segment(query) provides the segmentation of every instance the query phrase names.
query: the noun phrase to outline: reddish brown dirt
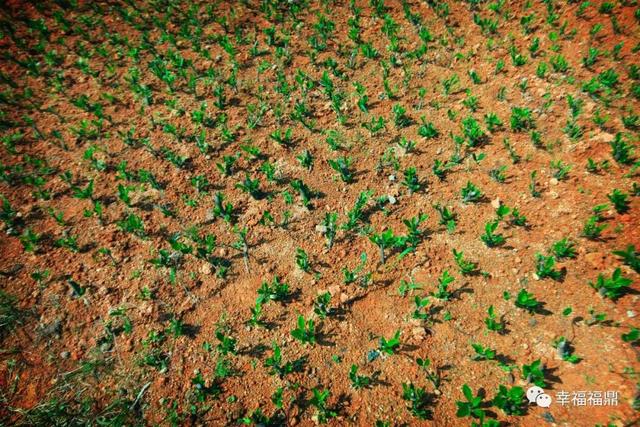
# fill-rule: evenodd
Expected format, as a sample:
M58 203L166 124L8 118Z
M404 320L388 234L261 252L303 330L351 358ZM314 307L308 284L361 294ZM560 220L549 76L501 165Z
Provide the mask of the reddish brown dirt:
M391 66L383 24L370 3L359 1L361 36L381 53L377 60L358 54L353 70L347 66L354 43L346 37L352 12L347 2L315 3L282 23L266 16L254 1L213 5L216 17L228 16L230 39L237 53L237 93L224 83L230 72L230 59L215 38L226 33L222 25L207 19L204 3L197 14L202 26L203 58L180 30L187 8L172 11L141 2L134 8L116 2L79 5L62 13L75 29L65 30L52 13L63 10L55 3L42 8L16 1L5 4L2 17L16 30L13 40L3 28L0 49L14 58L39 60L42 74L32 75L10 58L0 59L0 70L18 85L1 84L10 102L0 104L3 117L2 137L24 133L13 153L5 147L0 156L4 177L14 166L17 179L0 181L0 192L18 213L17 234L0 238L0 289L16 297L23 316L15 329L5 334L0 351L1 416L7 424L42 424L43 405L55 398L70 402L92 401L90 411L70 415L80 420L115 414L107 405L122 398L139 424L235 425L259 408L267 415L282 415L288 425L313 425L317 420L311 390L331 390L327 406L337 412L330 425L374 425L377 419L395 425L469 425L475 420L455 416L465 383L485 397L487 417L508 425L632 425L638 419L639 347L620 338L638 325L638 274L611 251L640 246L640 201L630 194L629 212L620 215L609 205L601 222L608 225L598 240L580 236L593 207L606 202L614 187L629 194L638 173L613 159L609 143L619 131L630 144L638 144L638 128L625 126L621 118L640 112L630 67L637 64L640 37L637 7L617 2L611 14L601 13L598 1L577 18L578 4L555 3L556 24L550 24L545 3L506 2L500 16L483 3L476 9L463 2L448 2L449 16L440 16L424 2L407 2L435 38L421 60L407 55L422 44L399 2L386 1L386 14L399 24L400 64ZM327 212L336 212L341 226L361 191L373 190L365 221L376 234L387 228L404 236L403 220L428 213L423 240L401 260L396 252L381 266L377 249L366 235L339 231L330 251L317 227ZM490 404L500 385L528 387L521 368L537 360L543 362L549 395L561 391L618 391L617 406L527 406L523 415L508 415ZM226 278L217 277L215 265L186 254L172 284L168 268L155 268L150 262L163 249L172 251L168 238L194 227L217 238L213 255L230 263ZM318 85L305 97L317 130L311 131L289 117L302 91L296 88L288 99L275 91L279 66L293 89L297 69L318 82L326 69L337 90L345 92L346 125L339 124L324 91ZM153 51L140 48L138 63L126 54L143 43L143 29L158 55L176 52L194 64L188 71L200 75L196 96L179 75L174 93L148 69ZM435 159L445 161L454 155L453 135L462 135L461 120L473 115L486 131L484 115L495 112L505 126L489 133L484 146L462 149L465 158L440 180L431 172ZM199 370L208 385L216 377L216 332L222 325L237 342L238 353L226 357L236 374L219 380L223 392L194 403L194 371ZM423 287L414 294L428 297L445 269L455 277L448 302L430 296L431 320L413 320L414 296L400 297L397 287L411 277ZM566 237L575 242L577 257L555 263L565 273L562 281L535 278L535 253L547 253L554 242ZM528 227L499 225L505 245L489 249L480 239L485 223L495 218L496 199L527 216ZM295 294L288 303L265 303L262 318L269 328L247 327L260 285L278 276ZM232 227L211 215L213 194L221 191L234 208L236 225L248 229L249 271L245 269ZM93 140L75 136L71 129L98 117L72 103L82 95L104 106L104 131ZM603 298L589 285L601 274L608 278L618 266L633 283L618 300ZM304 369L280 379L263 366L274 341L281 346L284 361L306 357ZM318 12L335 22L334 36L312 64L308 54ZM411 382L429 393L429 420L413 417L402 395L402 384ZM512 107L529 107L545 148L534 148L528 131L514 132L509 123ZM140 365L150 333L165 331L166 340L156 346L169 357L166 371ZM76 197L60 174L69 170L78 188L94 180L93 198L104 205L103 219L83 214L93 203ZM609 96L593 97L581 90L583 84L611 67L620 77ZM289 34L290 65L284 66L266 42L264 30L272 26ZM224 142L220 128L197 125L191 118L203 101L212 120L224 113L236 141ZM319 329L318 344L307 346L291 337L298 315L315 319ZM44 160L53 172L42 175L51 198L39 198L26 177L35 173L26 156ZM368 288L343 283L342 267L356 268L363 252L367 254L366 272L373 273ZM120 180L116 167L125 160L127 171L149 170L164 188ZM569 117L568 95L584 101L577 121L584 133L573 140L563 131ZM279 169L280 181L268 183L260 165L240 148L250 144ZM221 111L204 79L207 69L221 74L228 105ZM145 107L128 85L130 68L140 69L140 83L150 86L154 103ZM398 353L368 361L366 356L399 329L402 343ZM524 288L545 304L543 312L532 314L514 305L515 295ZM343 183L326 161L344 155L352 158L353 183ZM476 262L483 274L462 275L453 260L452 248ZM351 365L378 380L368 389L354 390L348 376ZM434 203L443 203L456 213L457 225L451 234L439 222ZM256 200L235 186L246 174L257 179L266 196ZM334 313L322 320L312 311L316 296L329 290ZM505 334L488 331L483 323L491 304L508 325ZM123 231L117 223L132 212L144 222L143 238ZM562 361L552 343L561 336L568 338L580 363ZM263 100L270 106L259 127L247 127L248 107ZM318 195L306 209L289 183L300 178ZM258 36L264 55L251 57L251 43L238 44L233 27ZM463 204L459 193L470 180L486 194L482 202ZM42 53L35 48L38 33L24 19L42 19L50 33ZM413 165L424 185L412 195L402 183L404 170ZM156 153L164 146L190 159L189 168L180 169ZM110 334L106 323L123 321L109 313L124 308L132 330ZM436 388L415 361L427 357L443 376ZM497 33L487 36L473 21L473 12L498 21ZM473 361L473 342L494 348L499 360ZM28 228L43 236L36 253L26 251L20 237ZM234 153L243 153L230 176L222 176L215 165ZM414 123L401 129L394 125L392 105L402 105ZM273 131L292 128L293 145L283 148L268 137ZM326 130L342 132L345 148L337 153L328 149ZM549 163L558 159L572 166L566 179L554 180ZM376 167L389 146L396 150L399 169ZM440 135L430 140L418 135L421 115L438 129ZM359 111L353 82L365 85L370 112ZM121 134L133 128L137 139L148 138L150 148L127 146ZM97 171L83 155L92 144L108 168ZM308 253L313 273L303 272L295 263L297 247ZM591 45L604 53L590 70L581 64ZM260 223L267 209L279 224L286 210L292 214L287 227ZM382 115L387 127L373 136L362 124ZM585 167L588 158L611 163L608 170L590 174ZM118 198L118 184L135 186L130 207ZM381 61L386 60L395 100L386 98ZM92 53L88 62L95 75L87 75L76 65L84 48ZM79 252L55 245L66 233L77 237ZM307 171L296 158L306 148L315 158L313 169ZM569 70L556 73L549 62L558 54L567 59ZM212 185L199 194L189 180L203 174ZM194 141L204 128L211 151L202 155ZM184 130L186 137L179 142L155 119ZM418 142L415 152L405 154L397 143L401 137ZM149 18L167 18L166 30L175 40L167 40ZM168 331L172 319L180 319L186 332L174 338ZM528 60L516 68L508 51L514 45ZM497 183L488 172L507 165L505 183ZM397 200L381 211L372 199L391 195ZM456 74L461 80L447 96L442 81ZM278 410L270 398L282 386L285 409ZM537 171L539 198L532 197L529 187L531 172ZM62 57L58 65L47 65L43 53L54 50ZM479 101L474 113L464 103L467 88ZM524 34L520 19L533 13L532 33ZM514 165L503 143L506 138L522 160ZM29 87L39 108L29 110L30 101L19 97ZM343 80L321 64L335 58ZM528 50L535 36L540 39L539 53L533 58ZM116 4L134 14L132 25L115 9ZM600 127L592 121L597 110L610 121ZM606 316L606 322L592 324L590 310ZM109 33L129 40L129 48L109 39ZM545 77L535 75L541 61L550 65ZM40 139L24 119L29 116L44 136ZM74 297L68 278L86 290ZM38 284L32 273L47 270L49 276ZM166 103L173 99L185 111L181 116ZM475 85L467 72L474 69L483 81ZM160 206L172 206L174 218L163 215ZM425 88L423 107L418 109L420 87ZM62 226L48 211L62 212ZM292 194L294 204L285 203L284 190ZM503 71L495 73L498 60L506 61ZM258 70L263 60L278 66ZM594 36L589 35L596 23L604 27ZM610 51L624 42L616 59ZM61 73L60 88L54 85L56 73ZM105 23L82 24L91 17ZM478 164L470 154L486 155ZM622 29L614 32L611 16ZM526 91L517 86L527 78ZM106 58L95 50L103 45Z

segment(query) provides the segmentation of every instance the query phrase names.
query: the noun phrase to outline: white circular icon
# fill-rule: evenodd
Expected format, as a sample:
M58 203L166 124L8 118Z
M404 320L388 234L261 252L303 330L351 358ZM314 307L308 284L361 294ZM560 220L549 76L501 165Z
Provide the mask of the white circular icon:
M550 407L552 402L552 398L548 394L542 393L543 394L539 394L536 398L536 404L540 407L546 408Z
M526 390L526 396L530 403L535 403L536 399L539 395L544 394L544 390L540 387L537 386L533 386Z

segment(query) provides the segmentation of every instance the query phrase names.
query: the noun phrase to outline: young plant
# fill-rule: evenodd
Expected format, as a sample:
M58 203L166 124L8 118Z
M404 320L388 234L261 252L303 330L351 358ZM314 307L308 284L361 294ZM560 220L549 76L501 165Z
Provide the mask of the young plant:
M364 209L374 191L366 191L360 192L354 206L351 210L347 212L347 223L342 226L346 230L353 231L357 226L359 222L363 221L364 213Z
M485 412L482 408L483 398L479 395L474 397L473 393L470 387L465 383L462 388L463 394L467 401L456 401L457 408L456 417L470 417L474 418L479 419L481 424L483 421L485 416Z
M295 261L296 265L303 271L309 273L311 270L311 268L308 255L303 249L299 248L296 249Z
M306 150L305 149L302 153L297 156L296 157L300 164L309 171L312 169L313 165L314 159L310 151Z
M138 216L136 214L130 213L123 219L117 222L118 227L123 231L133 234L139 237L144 237L145 235L144 225L142 219Z
M317 388L313 388L312 391L313 395L309 402L313 406L316 408L316 414L314 417L318 422L322 424L326 423L329 419L334 418L338 415L336 411L328 407L328 399L330 395L330 390L325 390L321 391Z
M246 227L240 228L234 225L233 232L237 237L237 240L230 245L233 249L237 250L241 254L246 271L249 272L250 271L249 264L249 245L247 240L247 236L248 230Z
M349 168L352 162L350 158L346 157L339 157L335 160L329 159L328 161L329 165L337 172L338 172L342 181L346 183L349 183L353 181L353 175Z
M550 167L552 172L552 176L558 180L562 181L566 179L570 170L573 169L571 165L564 164L561 160L550 161Z
M403 391L402 396L403 400L409 402L410 406L407 408L412 415L419 419L424 420L431 418L433 412L428 407L431 402L429 396L424 388L417 387L412 383L402 383Z
M290 184L293 189L299 194L301 200L304 207L309 208L311 202L312 192L310 188L301 180L293 180Z
M531 196L535 198L539 198L541 196L541 192L537 189L537 183L536 181L537 171L532 171L530 175L530 180L529 189Z
M395 104L392 108L394 124L395 124L396 128L403 128L409 126L412 122L411 118L406 115L406 109L399 104Z
M551 278L554 280L560 280L564 274L560 271L555 269L555 260L554 256L545 256L540 253L536 253L535 257L536 269L536 274L540 279L547 278Z
M485 347L478 343L472 343L471 345L475 352L476 353L472 356L472 360L477 361L490 360L494 360L496 357L496 351L488 347Z
M451 233L454 231L456 224L455 215L452 210L445 206L443 206L438 203L438 204L433 205L434 209L438 212L440 217L439 224L446 226L448 232Z
M386 250L396 247L400 245L402 239L394 235L392 229L388 229L380 233L371 235L369 238L371 242L378 246L380 255L380 260L381 264L385 264L386 258Z
M622 139L622 133L617 133L612 141L609 143L611 147L612 151L611 155L619 164L627 165L633 162L633 154L635 147L628 142Z
M454 281L454 278L449 274L448 270L444 270L442 274L438 279L438 289L433 293L431 295L436 298L447 301L451 298L452 293L448 290L448 286Z
M567 238L563 238L552 245L551 251L556 258L559 259L569 258L573 259L577 256L577 252L576 252L574 243Z
M488 330L500 333L505 331L505 325L503 320L497 320L497 316L495 313L494 305L490 305L487 311L487 317L483 320Z
M440 386L442 382L442 378L440 373L440 369L437 367L431 368L431 360L428 358L423 359L421 358L417 358L416 363L425 374L428 380L432 383L433 387L437 390Z
M600 238L602 232L607 226L607 224L597 224L602 219L597 215L593 215L588 218L583 227L582 235L588 239L593 240Z
M23 232L19 239L23 247L26 252L38 252L39 248L40 241L42 240L42 235L35 232L28 226Z
M331 298L331 295L328 291L317 296L314 305L314 313L321 319L325 319L331 312L331 308L329 307Z
M333 245L337 230L337 226L336 223L338 214L334 212L327 212L321 225L323 228L323 232L327 241L327 248L331 249Z
M343 278L343 282L346 286L359 280L361 286L366 287L368 284L371 277L372 273L367 273L360 276L360 274L364 268L366 264L367 256L365 252L362 252L360 259L360 263L352 271L345 267L342 268Z
M408 281L403 279L400 280L400 285L398 289L398 292L401 297L405 297L407 295L412 295L415 290L423 289L421 284L415 282L412 276Z
M212 214L214 218L221 218L230 225L232 222L233 208L232 204L228 202L224 203L225 197L222 193L218 192L213 196L214 207L213 205Z
M297 321L297 327L291 331L291 335L302 343L305 344L315 345L317 341L316 331L315 326L313 319L310 319L305 322L304 316L299 315Z
M464 259L464 253L461 251L459 252L455 249L452 250L454 259L460 271L464 275L472 275L478 271L478 264Z
M372 383L372 378L367 376L362 375L358 375L358 365L353 364L350 369L349 373L349 377L352 387L356 390L369 388Z
M516 297L515 304L518 307L526 310L530 313L534 313L542 307L542 303L536 299L532 294L528 292L524 289L521 289Z
M258 295L257 303L262 304L271 301L284 302L291 296L291 292L288 284L284 282L281 282L278 276L274 276L273 280L269 283L265 281L262 282L261 286L258 290Z
M260 184L258 179L252 180L247 172L244 179L244 180L236 184L236 188L237 188L247 193L255 199L259 199L261 197L262 193L260 189Z
M397 330L391 339L388 340L383 337L379 337L379 344L378 351L387 355L393 355L399 349L401 344L400 339L400 332L401 331Z
M279 144L284 147L289 147L292 143L292 128L287 128L286 130L278 129L273 132L268 136Z
M553 341L553 347L557 349L559 355L563 360L573 364L577 364L581 359L581 358L573 353L573 347L569 341L563 336L562 336Z
M618 256L622 258L623 263L631 268L638 273L640 273L640 253L636 251L635 245L628 245L625 250L621 250L613 251L613 254Z
M499 246L503 244L506 240L503 235L499 234L494 234L499 224L499 220L496 220L485 223L485 232L479 238L484 242L486 246L490 248Z
M531 129L535 127L534 121L531 115L531 109L524 107L513 107L511 110L510 122L512 130L519 132L526 130Z
M622 340L627 343L629 343L636 346L640 345L640 329L634 327L627 333L625 333L621 335Z
M425 138L430 139L436 138L439 134L438 130L436 129L434 124L426 121L423 115L420 119L422 123L418 129L418 135L419 135Z
M469 116L462 120L462 130L464 135L467 140L468 147L477 147L483 144L487 137L486 133L482 129L479 123L476 119L471 116Z
M404 172L404 179L401 183L408 188L410 195L420 190L422 186L418 177L417 172L415 167L408 167Z
M219 344L217 345L216 350L222 355L233 354L233 355L237 354L237 340L230 336L226 335L222 329L215 330L215 337L219 340Z
M502 410L507 415L516 415L520 416L525 414L526 408L524 400L525 396L525 392L522 387L516 386L509 388L503 385L499 385L499 389L498 392L492 401L493 405Z
M628 212L630 203L628 199L629 195L623 192L618 189L614 189L611 193L606 196L611 202L613 204L615 209L618 214L623 214Z
M622 276L622 271L620 268L616 268L610 278L606 278L602 273L600 273L595 283L589 282L589 285L599 292L601 296L615 300L627 293L630 284L634 282L630 279Z
M467 181L467 184L463 187L461 191L462 199L464 203L472 203L479 202L483 198L483 194L481 190L475 185L469 181Z
M526 381L530 384L533 384L539 387L546 388L546 382L544 376L544 368L540 359L538 359L528 365L522 365L522 379Z
M283 360L280 348L275 341L272 344L273 355L265 359L264 366L265 367L270 369L269 374L272 375L278 375L281 379L291 373L299 371L304 366L304 359L300 359L293 361L283 362Z

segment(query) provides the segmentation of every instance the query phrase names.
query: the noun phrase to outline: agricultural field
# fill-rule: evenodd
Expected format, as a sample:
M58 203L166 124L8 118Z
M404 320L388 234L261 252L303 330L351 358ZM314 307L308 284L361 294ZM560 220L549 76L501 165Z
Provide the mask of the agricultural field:
M247 0L228 1L126 0L3 0L0 15L0 425L37 426L316 426L633 426L640 417L640 7L639 1Z

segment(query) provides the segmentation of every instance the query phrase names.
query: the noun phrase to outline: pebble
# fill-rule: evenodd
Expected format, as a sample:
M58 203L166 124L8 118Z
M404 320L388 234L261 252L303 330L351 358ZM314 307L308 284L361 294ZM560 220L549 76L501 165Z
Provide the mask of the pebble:
M60 358L64 359L68 359L70 356L71 355L69 351L62 351L60 354Z
M325 225L319 224L315 226L315 231L321 233L326 233L327 229L327 227Z
M627 314L627 317L632 318L636 317L636 312L632 310L628 310L626 314Z
M396 180L396 179L395 175L389 175L388 179L390 180L388 181L392 181L392 182Z
M393 195L388 195L388 199L389 203L393 205L394 204L398 201L397 200Z
M422 327L416 327L412 328L412 335L417 338L423 339L426 335L426 330Z
M200 272L201 274L208 275L212 273L212 268L211 264L207 263L201 265Z
M559 183L558 179L554 177L555 178L551 178L549 182L550 182L551 185L557 185Z
M498 209L500 207L501 203L501 201L499 197L498 197L490 202L493 208Z

